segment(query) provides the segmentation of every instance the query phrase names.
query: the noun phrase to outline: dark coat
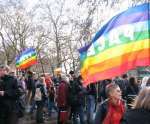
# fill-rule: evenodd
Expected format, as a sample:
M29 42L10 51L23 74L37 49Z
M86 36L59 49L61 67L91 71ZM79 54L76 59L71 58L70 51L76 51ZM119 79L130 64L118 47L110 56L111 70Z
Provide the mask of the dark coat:
M132 109L134 110L130 110L126 112L121 123L122 124L150 124L150 110L140 109Z
M138 86L134 86L130 85L127 87L126 94L127 95L137 95L139 92L139 87Z
M96 113L94 121L94 124L102 124L103 121L107 113L108 105L108 100L107 98L104 102L99 105L97 110Z
M90 84L89 86L88 84L87 91L87 95L91 95L94 96L95 100L97 96L97 93L96 88L94 84Z
M127 88L126 93L126 97L127 103L129 110L132 106L131 105L133 102L135 98L139 92L139 88L140 87L136 86L129 85Z
M30 76L25 80L27 88L27 89L31 91L34 89L32 88L36 88L35 87L34 81L32 76Z
M11 76L7 75L6 75L2 77L0 83L0 90L3 90L4 92L4 96L0 96L0 115L1 113L5 114L9 114L7 113L14 111L16 106L15 107L16 103L16 100L19 98L20 94L19 90L18 83L17 79Z
M68 102L71 107L75 109L78 107L85 105L84 104L85 97L86 91L82 86L80 81L76 80L74 80L74 81L70 83L69 87Z
M103 123L103 119L104 120L108 110L108 105L109 99L107 99L99 105L97 110L96 113L94 121L94 124L102 124ZM123 99L123 103L125 106L126 107L125 101Z

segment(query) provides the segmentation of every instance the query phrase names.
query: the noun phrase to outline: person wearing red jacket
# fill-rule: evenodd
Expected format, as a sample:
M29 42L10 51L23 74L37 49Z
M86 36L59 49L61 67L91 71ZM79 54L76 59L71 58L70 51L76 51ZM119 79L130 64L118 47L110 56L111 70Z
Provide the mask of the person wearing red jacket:
M46 88L49 89L53 86L53 83L49 74L45 74L45 78Z
M61 80L59 85L58 88L57 95L57 99L58 113L58 124L65 124L65 123L67 120L67 117L65 117L66 119L63 119L62 121L62 117L61 117L63 112L65 112L65 116L67 116L67 114L66 114L68 110L69 106L68 105L68 91L69 85L68 84L65 76L61 76Z
M121 121L123 117L125 110L125 106L124 102L121 97L121 91L118 85L114 83L111 83L106 86L106 92L108 99L106 99L103 103L102 102L98 108L95 119L95 123L93 124L120 124Z

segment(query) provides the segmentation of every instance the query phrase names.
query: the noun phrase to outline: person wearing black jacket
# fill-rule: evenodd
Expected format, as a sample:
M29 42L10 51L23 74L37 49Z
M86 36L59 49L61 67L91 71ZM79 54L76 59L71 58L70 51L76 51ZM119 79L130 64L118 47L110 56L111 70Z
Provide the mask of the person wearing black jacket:
M73 124L77 124L78 122L78 118L79 116L80 124L85 124L84 115L84 100L86 92L82 85L82 78L80 75L77 79L75 76L74 72L72 71L70 71L71 79L70 81L69 92L68 100L69 104L71 107L70 120L72 117L73 123Z
M19 95L19 91L18 86L17 79L12 76L8 75L9 69L9 67L2 65L0 65L0 124L17 124L18 116L17 118L16 107L16 100L18 99Z
M93 114L95 110L96 104L97 93L95 84L91 84L87 86L87 120L88 124L92 124L94 117L93 119Z
M35 93L33 93L35 88L35 82L33 78L34 77L33 72L29 71L27 73L27 79L26 77L25 81L27 88L27 92L28 90L26 99L27 103L29 109L30 108L30 104L32 103L33 94ZM32 107L33 107L33 106L32 105ZM29 110L29 111L30 111L31 110Z
M139 87L137 82L135 78L136 77L130 77L129 82L129 84L126 90L126 97L128 109L129 109L133 106L131 106L135 98L139 92Z
M150 124L150 87L145 87L147 88L142 89L139 94L136 98L134 103L133 105L133 109L128 110L125 114L122 120L121 124Z

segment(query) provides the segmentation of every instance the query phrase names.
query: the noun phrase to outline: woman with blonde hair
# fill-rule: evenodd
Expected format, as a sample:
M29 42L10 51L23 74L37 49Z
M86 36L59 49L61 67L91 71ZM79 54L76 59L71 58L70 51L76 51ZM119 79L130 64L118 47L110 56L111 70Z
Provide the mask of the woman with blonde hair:
M97 112L96 113L95 120L94 124L120 124L120 120L121 121L125 111L125 104L123 100L122 101L122 96L120 87L116 84L115 83L111 83L106 86L106 92L108 99L106 99L103 103L102 102L98 108Z
M133 109L130 110L126 112L123 119L121 124L150 124L150 87L146 87L142 89L139 94L136 98L134 103L133 105Z

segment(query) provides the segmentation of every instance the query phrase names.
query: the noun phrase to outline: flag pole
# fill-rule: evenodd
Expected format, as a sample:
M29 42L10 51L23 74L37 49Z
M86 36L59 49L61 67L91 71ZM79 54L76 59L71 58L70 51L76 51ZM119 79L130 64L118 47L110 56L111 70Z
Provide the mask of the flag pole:
M42 69L43 74L45 74L44 68L41 60L41 56L39 52L39 59Z

